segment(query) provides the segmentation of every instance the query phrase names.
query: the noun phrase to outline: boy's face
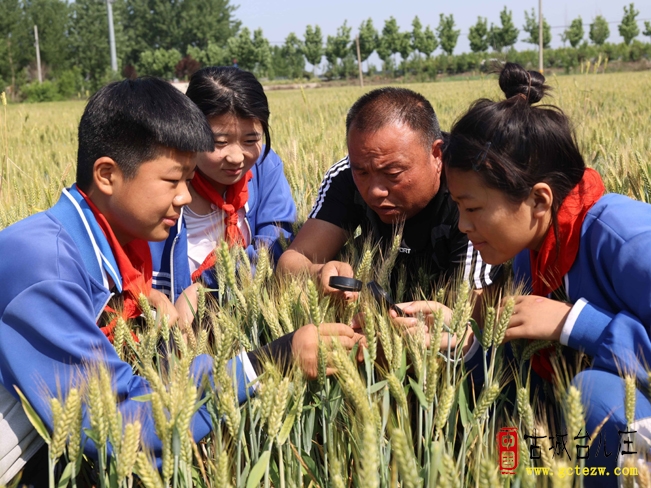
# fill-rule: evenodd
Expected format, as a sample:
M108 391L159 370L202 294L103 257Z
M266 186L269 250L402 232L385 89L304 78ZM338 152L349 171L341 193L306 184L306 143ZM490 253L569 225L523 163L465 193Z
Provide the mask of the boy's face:
M142 239L150 241L160 241L167 238L170 230L177 222L180 216L181 207L190 203L191 197L188 188L189 181L193 175L195 166L193 153L186 153L173 150L169 150L152 160L142 163L133 178L126 180L119 169L114 170L111 195L105 200L106 204L102 210L113 230L119 242L123 245L134 239Z

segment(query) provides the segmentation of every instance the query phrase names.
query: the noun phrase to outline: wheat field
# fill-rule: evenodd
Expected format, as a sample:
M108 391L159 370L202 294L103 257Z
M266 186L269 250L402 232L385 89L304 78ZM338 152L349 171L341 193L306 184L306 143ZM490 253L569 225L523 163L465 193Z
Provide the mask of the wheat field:
M221 246L217 266L220 291L214 300L200 300L194 330L181 331L156 322L154 315L146 312L147 324L136 331L140 342L133 342L128 323L120 323L115 331L117 352L153 384L154 419L164 445L162 470L157 471L139 445L140 421L120 418L106 371L100 366L86 373L86 382L63 397L50 399L55 420L54 432L41 431L49 443L51 461L65 460L64 482L76 486L75 473L88 469L97 486L313 487L384 486L584 486L582 477L535 477L525 467L550 468L559 474L575 467L570 461L551 457L543 440L542 459L532 462L525 442L519 444L521 462L514 474L501 475L498 466L496 436L501 427L514 426L524 433L537 427L546 431L562 416L570 432L580 431L584 414L579 392L567 384L576 364L559 364L566 373L541 404L532 394L528 379L528 360L537 349L550 345L541 341L513 345L513 362L505 362L505 347L500 345L510 313L508 304L503 310L488 307L485 329L476 331L485 354L486 385L476 392L455 352L427 349L421 335L404 335L391 327L386 315L364 293L356 304L342 306L320 296L308 277L278 281L262 252L255 277L250 275L246 255ZM651 72L550 77L554 102L571 116L585 160L602 174L608 189L651 203ZM56 202L61 188L74 182L76 128L84 106L83 101L0 106L0 160L2 164L2 192L0 196L0 229ZM327 168L346 154L344 132L346 110L364 91L358 87L270 92L272 145L283 161L298 209L299 226L311 208L320 180ZM360 310L366 317L364 331L369 345L359 366L339 347L320 351L324 362L329 354L339 373L327 378L321 366L318 380L308 383L298 371L284 377L272 363L260 377L256 397L238 406L224 362L243 348L248 350L306 324L348 320ZM495 77L479 80L407 85L432 101L444 131L478 97L500 97ZM203 397L188 380L190 360L203 352L215 356L214 373L221 386L219 395L211 391L205 394L215 427L209 438L195 444L188 434L189 417ZM434 291L434 295L455 311L448 329L439 315L431 329L434 338L463 328L470 316L471 300L467 288ZM391 261L367 251L346 254L359 278L366 282L386 274ZM85 461L80 451L79 424L82 404L90 411L92 437L98 441L100 460ZM651 476L645 463L627 460L639 486L651 486ZM165 375L159 367L165 353L157 346L161 341L170 348ZM635 396L626 396L628 409ZM109 442L115 455L107 457Z

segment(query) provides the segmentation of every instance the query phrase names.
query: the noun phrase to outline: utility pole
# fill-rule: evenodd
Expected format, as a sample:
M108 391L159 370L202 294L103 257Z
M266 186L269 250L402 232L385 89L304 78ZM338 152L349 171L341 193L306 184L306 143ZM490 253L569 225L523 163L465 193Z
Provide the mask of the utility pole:
M539 71L542 75L543 71L543 23L542 4L542 0L539 0L539 61L538 63L539 67Z
M38 33L38 29L36 25L34 25L35 47L36 51L37 67L38 79L39 83L42 83L42 72L41 68L40 51Z
M116 48L115 39L113 19L112 4L115 0L106 0L107 4L108 17L109 35L110 48L111 62L111 68L114 73L117 73L118 69L117 62Z
M356 39L356 44L357 56L359 73L360 87L364 87L363 79L363 75L361 59L359 40L359 36L357 34Z

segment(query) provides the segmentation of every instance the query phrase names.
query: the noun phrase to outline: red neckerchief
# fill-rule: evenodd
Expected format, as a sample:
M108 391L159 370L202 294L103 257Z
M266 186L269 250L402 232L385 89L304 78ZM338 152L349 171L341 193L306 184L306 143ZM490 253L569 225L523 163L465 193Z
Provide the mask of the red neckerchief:
M227 188L225 200L213 187L207 178L197 169L191 182L192 186L200 196L223 211L225 215L224 221L225 225L225 239L229 246L240 245L244 245L245 242L244 237L238 227L238 211L245 206L248 200L248 182L254 177L251 169L239 180ZM213 267L216 261L216 257L214 251L208 255L200 266L192 275L192 282L196 281L202 274L206 270Z
M552 225L546 236L539 251L530 251L531 272L532 280L532 295L547 296L559 288L562 284L563 278L570 270L576 258L579 248L582 224L588 211L605 194L605 188L599 173L593 169L587 168L580 182L574 187L563 201L558 211L557 217L558 225L558 238ZM550 359L550 355L554 348L550 347L540 351L531 358L532 368L543 378L550 382L553 378L554 374Z
M152 258L148 243L144 240L136 239L123 246L118 241L107 220L96 206L82 191L78 189L92 211L95 218L106 238L115 258L122 281L122 289L123 305L120 315L126 320L136 318L142 314L138 300L141 293L148 297L152 288ZM114 332L117 322L117 316L112 319L108 325L101 327L102 331L112 343L114 338ZM115 314L119 313L107 305L103 311Z

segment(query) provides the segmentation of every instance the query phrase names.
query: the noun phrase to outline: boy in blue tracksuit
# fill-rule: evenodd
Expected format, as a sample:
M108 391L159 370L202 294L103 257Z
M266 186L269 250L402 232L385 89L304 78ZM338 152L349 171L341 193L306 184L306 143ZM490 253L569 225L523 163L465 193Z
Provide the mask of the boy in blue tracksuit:
M282 159L271 149L265 158L262 153L251 170L253 177L248 183L249 198L245 208L244 222L251 237L251 242L245 249L254 267L260 245L268 247L274 263L283 252L282 241L288 242L292 236L292 225L296 217L296 210L290 187L284 175ZM153 285L175 301L185 289L192 285L191 272L188 260L187 226L184 217L184 209L177 224L171 228L169 237L166 241L150 243L154 266L153 273ZM206 287L213 289L217 288L216 276L211 268L201 273L201 278Z
M119 308L127 319L140 316L138 298L143 292L158 312L168 314L172 323L176 316L174 305L161 293L151 289L151 258L147 241L164 241L179 219L181 208L191 202L187 184L194 170L194 154L213 148L213 137L203 114L184 96L165 81L149 78L110 84L91 97L80 122L77 183L65 191L55 206L0 231L0 410L0 485L7 483L23 469L23 482L38 485L46 480L33 477L47 474L47 450L24 414L14 388L21 390L50 431L53 425L47 395L65 395L72 381L84 365L101 360L111 373L122 419L142 419L142 444L160 460L161 444L155 433L150 403L133 400L151 391L147 381L133 373L131 366L119 358L110 341L111 324L100 329L108 302L115 296L123 301ZM265 353L285 360L296 359L310 377L316 373L318 335L335 336L349 349L358 338L344 324L327 324L318 331L310 324L268 345ZM259 364L259 351L234 357L228 364L236 379L239 402L245 401ZM212 357L204 355L195 358L190 369L198 387L206 377L212 382ZM210 433L211 423L204 405L194 415L190 426L195 441ZM87 438L83 450L92 457L96 452L96 446ZM83 427L88 428L88 414L84 408ZM45 466L37 464L44 453Z

